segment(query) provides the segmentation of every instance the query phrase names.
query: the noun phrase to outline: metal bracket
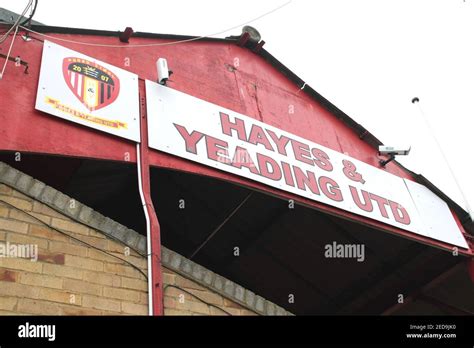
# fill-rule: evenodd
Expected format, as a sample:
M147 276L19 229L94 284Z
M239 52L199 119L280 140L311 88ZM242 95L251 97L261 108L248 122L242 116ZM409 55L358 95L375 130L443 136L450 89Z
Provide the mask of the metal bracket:
M28 74L28 71L29 67L28 62L22 60L17 57L8 57L7 55L3 54L0 53L0 57L3 58L8 59L8 60L16 63L25 66L24 74Z
M393 155L390 155L389 159L385 160L380 160L379 162L382 167L386 167L384 166L395 159L395 155L391 154Z

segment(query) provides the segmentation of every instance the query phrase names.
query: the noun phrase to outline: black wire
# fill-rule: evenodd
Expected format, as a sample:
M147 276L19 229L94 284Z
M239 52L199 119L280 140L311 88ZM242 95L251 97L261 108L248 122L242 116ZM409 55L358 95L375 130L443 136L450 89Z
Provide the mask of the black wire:
M203 303L207 305L215 308L225 313L230 316L234 316L231 313L223 309L218 306L207 302L191 292L178 286L177 286L169 284L163 287L163 295L165 294L166 290L168 287L172 287L184 292L192 296L197 299Z
M120 260L125 263L129 265L140 272L146 279L148 279L147 275L137 266L130 262L126 260L108 252L95 246L73 236L72 236L65 232L59 229L52 226L33 215L7 202L0 198L0 202L17 210L22 212L32 218L38 221L53 230L74 240L84 244L92 248L102 252L108 255Z
M35 0L35 3L33 9L30 14L29 18L26 19L21 23L19 25L23 26L27 23L31 22L31 20L33 17L36 11L36 10L38 3L39 0Z

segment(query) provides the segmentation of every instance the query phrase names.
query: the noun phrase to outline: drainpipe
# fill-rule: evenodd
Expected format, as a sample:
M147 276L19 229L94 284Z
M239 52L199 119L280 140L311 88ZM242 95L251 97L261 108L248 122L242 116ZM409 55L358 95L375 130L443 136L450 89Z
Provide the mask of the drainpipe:
M137 154L137 162L139 191L146 221L147 243L148 288L149 315L159 316L163 315L163 294L162 281L161 258L161 251L160 228L157 216L151 199L150 180L149 157L147 123L146 112L146 97L140 97L140 120L141 142L136 146ZM140 80L140 90L144 96L144 81Z

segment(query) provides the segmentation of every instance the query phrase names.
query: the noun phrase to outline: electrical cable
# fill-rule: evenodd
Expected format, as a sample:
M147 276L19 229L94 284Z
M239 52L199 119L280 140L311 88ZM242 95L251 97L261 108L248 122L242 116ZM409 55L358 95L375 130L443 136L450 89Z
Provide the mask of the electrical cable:
M197 299L203 303L211 307L213 307L225 313L229 316L233 316L232 313L229 312L223 309L216 305L210 303L206 301L189 291L178 286L168 284L164 286L163 290L163 294L165 294L166 290L166 289L170 287L175 288L188 294Z
M82 240L71 235L43 221L32 214L29 213L2 199L0 199L0 202L21 212L46 226L51 229L74 240L94 249L103 252L103 253L120 260L125 263L129 265L138 271L147 279L148 279L147 275L137 266L130 262L124 259L106 251L95 246Z
M0 73L0 80L2 79L8 62L14 42L15 41L18 30L18 26L16 26L14 35L13 36L12 40L10 44L8 52L1 72Z
M439 151L443 158L445 163L448 168L453 179L459 191L460 192L471 221L474 221L473 212L469 204L466 196L452 168L444 151L441 146L441 145L436 136L434 130L431 125L426 116L421 106L418 98L414 98L412 101L413 104L417 104L419 112L431 135L437 146Z
M150 316L154 314L154 304L155 300L153 294L154 296L153 277L152 249L151 232L151 222L146 201L143 190L142 176L141 159L140 153L142 144L138 142L136 146L137 164L137 174L138 188L143 209L146 223L147 252L147 260L148 284L148 313ZM158 267L161 267L161 264L158 264Z
M21 26L27 25L25 24L30 23L36 11L38 3L39 0L34 0L35 2L35 3L31 12L29 18L25 19L22 23L18 24Z
M138 44L125 44L121 45L105 44L94 43L79 41L72 40L56 37L35 31L29 28L20 25L21 28L34 34L42 36L51 40L59 41L82 45L98 47L117 48L137 48L146 47L167 46L190 42L196 41L216 36L241 27L256 21L279 10L284 7L290 4L294 0L290 0L285 3L242 24L236 25L229 28L212 34L181 40L162 43Z
M28 4L27 5L21 14L22 15L19 15L17 19L9 30L1 37L0 38L0 44L4 42L12 31L16 28L17 29L21 20L24 16L28 10L31 6L33 2L33 0L29 0Z

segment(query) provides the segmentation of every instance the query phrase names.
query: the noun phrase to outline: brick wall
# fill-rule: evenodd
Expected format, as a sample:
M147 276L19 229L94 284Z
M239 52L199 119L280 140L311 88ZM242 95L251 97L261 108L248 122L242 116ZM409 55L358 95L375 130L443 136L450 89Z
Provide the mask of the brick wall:
M0 198L36 217L39 221L12 207L0 202L0 242L8 242L14 245L31 244L38 246L37 262L27 258L9 257L0 258L0 314L87 315L119 314L142 315L147 314L147 283L145 278L139 271L112 256L113 255L123 258L137 266L146 273L146 259L132 250L128 251L125 246L108 238L103 234L78 223L48 207L4 185L0 185ZM107 255L72 238L86 242L111 254ZM73 237L68 237L44 225L41 220Z
M165 315L253 315L257 315L256 313L235 302L228 299L217 293L210 290L194 281L188 279L163 266L164 288L164 301Z
M38 248L37 260L32 262L29 258L13 257L0 257L0 315L13 314L56 315L147 315L147 281L146 238L54 189L5 164L0 161L0 247L34 245ZM290 315L285 310L227 279L216 274L172 251L163 247L162 252L164 299L165 315Z

